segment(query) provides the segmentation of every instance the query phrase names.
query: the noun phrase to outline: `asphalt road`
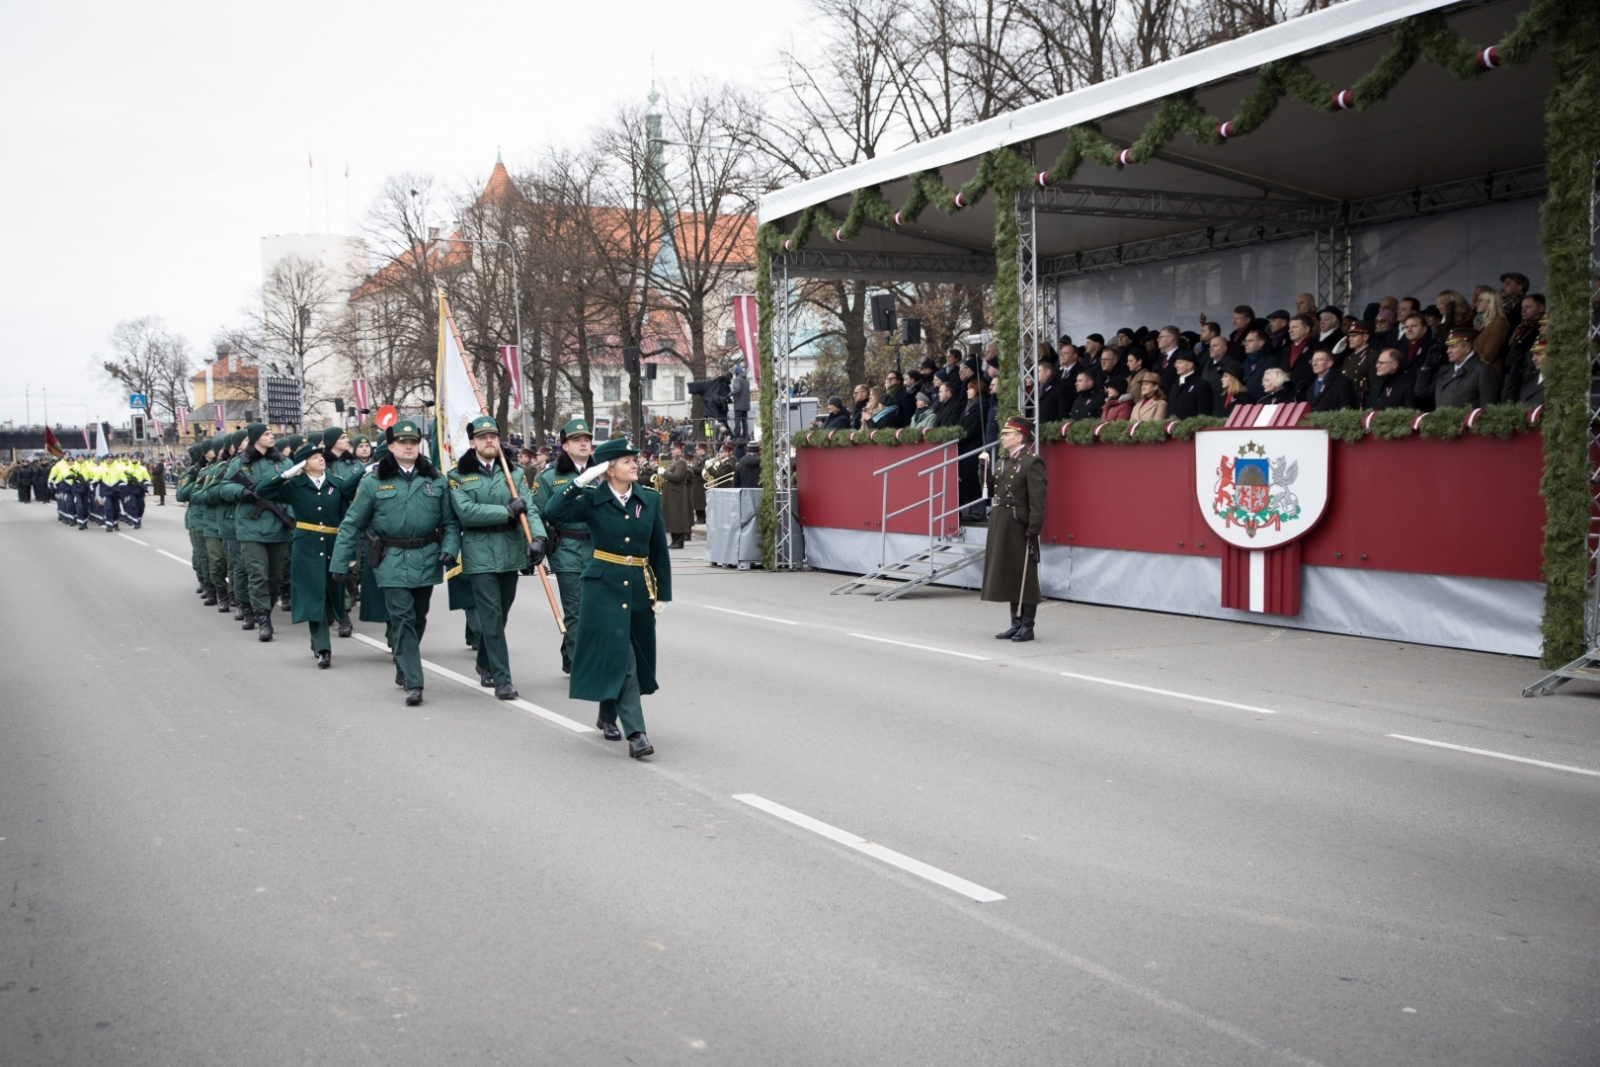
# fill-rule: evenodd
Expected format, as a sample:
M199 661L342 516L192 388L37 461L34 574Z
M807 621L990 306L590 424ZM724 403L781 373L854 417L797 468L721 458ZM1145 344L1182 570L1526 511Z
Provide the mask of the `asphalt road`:
M0 516L0 1065L568 1064L1329 1064L1565 1065L1600 1062L1600 688L1576 686L1537 702L1517 695L1540 672L1528 660L1058 603L1043 606L1034 645L994 642L1003 614L966 593L938 592L894 604L827 595L838 577L711 570L685 551L660 628L663 691L645 701L656 757L641 765L591 729L595 706L566 700L551 619L536 584L525 579L511 625L512 657L522 708L432 670L423 707L406 709L381 646L336 639L333 671L317 672L301 625L266 646L194 597L181 508L152 508L145 529L124 537L59 527L51 507L3 501ZM423 646L426 660L471 677L461 622L440 600Z

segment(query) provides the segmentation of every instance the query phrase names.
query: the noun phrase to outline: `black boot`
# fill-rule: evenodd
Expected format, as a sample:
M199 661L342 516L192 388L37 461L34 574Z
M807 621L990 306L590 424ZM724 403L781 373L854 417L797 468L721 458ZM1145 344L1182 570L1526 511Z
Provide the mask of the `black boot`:
M342 638L348 638L352 636L353 628L351 620L348 613L338 620L338 624L337 635Z
M1009 628L995 635L996 639L1005 640L1014 639L1022 625L1018 610L1018 605L1014 603L1010 605L1010 624Z
M512 700L518 698L518 693L514 686L509 682L495 687L495 696L501 700Z
M272 609L270 608L259 614L259 623L258 642L269 642L273 639L272 614Z
M292 607L290 597L289 591L285 590L280 593L278 600L278 607L284 611L290 611Z
M615 721L609 722L602 720L597 720L596 724L596 728L601 731L604 738L609 741L618 741L622 740L622 735Z
M1021 606L1020 626L1017 633L1010 639L1015 642L1034 641L1034 626L1037 604L1026 604Z
M204 594L202 602L204 606L215 606L218 602L217 590L211 585L204 586Z
M233 605L233 616L236 621L243 621L245 609L242 605L236 602Z
M246 605L244 609L241 629L247 631L257 629L257 614L250 606Z
M202 583L198 585L195 591L196 595L204 595L206 586Z
M323 650L316 653L317 665L319 669L328 669L331 665L331 651L327 650Z
M477 670L480 686L487 688L493 688L495 685L491 671L480 668Z
M637 759L654 754L654 749L647 736L644 732L637 732L628 736L629 757Z
M218 613L226 612L232 609L236 608L236 603L228 592L224 591L218 595L217 606ZM235 619L240 618L239 614L235 611Z

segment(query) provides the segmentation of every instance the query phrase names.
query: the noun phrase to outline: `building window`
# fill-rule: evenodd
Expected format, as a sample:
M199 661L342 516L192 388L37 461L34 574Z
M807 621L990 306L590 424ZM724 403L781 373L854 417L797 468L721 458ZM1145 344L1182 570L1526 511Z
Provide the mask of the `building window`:
M603 376L602 381L602 400L608 402L617 402L621 400L620 377L614 376Z
M724 346L731 348L737 344L736 332L732 329L727 329L725 332Z
M655 382L653 378L641 377L640 381L641 391L641 398L644 400L654 400L653 389Z
M682 375L678 375L673 378L674 384L674 395L673 399L676 401L684 401L686 397L685 379Z

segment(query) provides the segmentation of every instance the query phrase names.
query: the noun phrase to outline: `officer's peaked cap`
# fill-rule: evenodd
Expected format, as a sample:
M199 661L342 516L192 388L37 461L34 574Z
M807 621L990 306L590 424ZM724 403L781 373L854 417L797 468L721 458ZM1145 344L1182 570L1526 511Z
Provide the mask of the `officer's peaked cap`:
M469 437L475 438L481 434L490 433L499 434L500 430L497 421L492 417L485 415L480 415L469 423L468 429Z
M387 431L387 438L390 442L407 438L420 441L423 435L417 423L411 419L402 419Z
M587 422L581 418L576 418L567 422L563 427L560 434L560 440L564 442L574 437L585 436L592 436L592 431Z

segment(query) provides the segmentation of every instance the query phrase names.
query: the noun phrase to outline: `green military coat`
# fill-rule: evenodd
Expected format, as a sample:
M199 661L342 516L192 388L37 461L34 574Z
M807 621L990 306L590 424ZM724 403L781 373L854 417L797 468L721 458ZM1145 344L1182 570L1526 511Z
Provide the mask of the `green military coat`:
M654 612L647 588L645 569L592 559L582 572L582 595L569 687L570 698L600 701L618 698L626 676L628 647L631 640L641 694L657 691ZM667 535L658 492L635 484L625 509L603 478L586 488L569 482L545 508L546 519L558 526L581 520L588 527L595 551L646 558L657 588L657 600L671 601L671 577Z
M547 568L555 574L581 574L592 559L593 547L586 527L581 520L571 516L561 524L550 523L547 514L544 521L548 531L558 534L559 543L547 560ZM533 498L529 509L536 505L542 514L551 503L579 473L564 452L537 477L532 490Z
M361 473L358 469L355 477L346 481L327 475L321 488L303 471L285 479L280 473L255 487L258 496L292 507L297 521L293 536L290 566L292 622L324 622L342 617L345 612L343 587L330 580L329 561L332 555L338 528L350 500L358 489Z
M498 466L483 469L475 451L469 450L448 477L451 501L461 529L461 561L463 574L514 572L527 568L527 541L523 534L521 521L511 518L507 510L512 497L503 472ZM533 537L546 537L545 528L537 509L530 504L527 517ZM521 470L513 467L512 477L520 497L528 499L530 494Z
M1045 520L1046 498L1046 474L1043 459L1023 449L1014 457L1002 454L991 476L993 502L988 525L981 599L985 601L1031 604L1040 603L1039 561L1030 554L1029 538L1038 538Z
M200 519L200 529L205 538L219 539L223 536L220 530L220 507L214 502L213 494L218 480L225 471L229 461L219 458L203 468L197 476L196 483L191 492L191 506L197 505L201 508Z
M176 484L175 495L176 502L186 504L184 524L187 530L201 530L201 508L192 502L192 494L201 468L197 465L191 465L181 473Z
M268 543L289 542L293 539L294 528L286 525L270 510L242 500L246 487L235 477L242 473L252 487L265 484L291 465L272 455L263 456L252 447L247 447L232 461L213 494L226 507L233 505L232 519L236 532L233 537L239 541Z
M393 455L385 455L374 472L363 478L340 527L329 569L344 574L352 561L366 558L367 545L364 536L369 530L385 538L405 540L437 538L415 548L389 547L374 574L378 588L414 588L438 584L444 579L439 554L460 555L460 528L450 501L447 481L426 458L419 456L411 479L402 476Z
M680 458L667 460L661 466L663 516L667 530L673 534L687 534L692 530L694 518L693 491L691 482L693 475L689 462Z

